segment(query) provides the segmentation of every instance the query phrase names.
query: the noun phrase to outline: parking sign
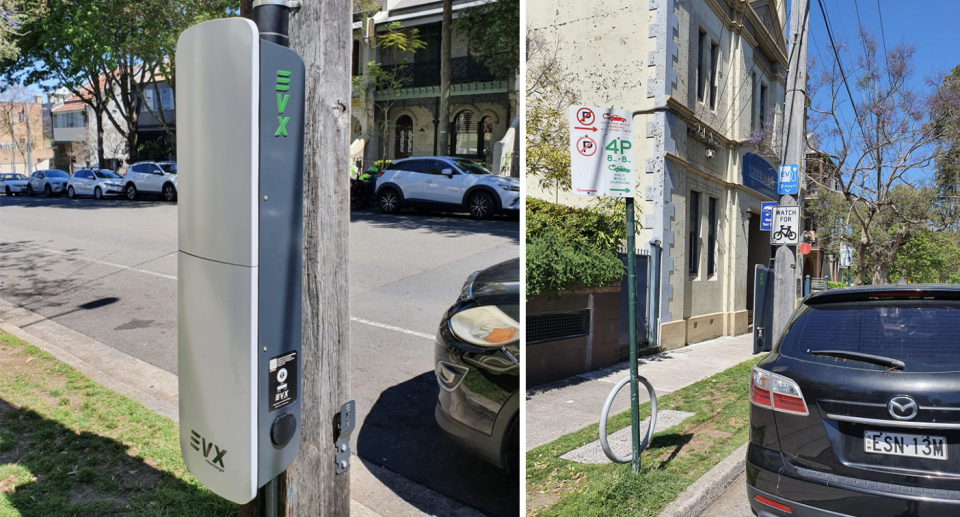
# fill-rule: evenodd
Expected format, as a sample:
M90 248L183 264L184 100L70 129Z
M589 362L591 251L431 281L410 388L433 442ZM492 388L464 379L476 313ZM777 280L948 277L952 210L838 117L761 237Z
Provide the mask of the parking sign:
M625 110L572 105L569 109L572 190L575 195L598 196L633 197L636 184L632 135L632 112Z

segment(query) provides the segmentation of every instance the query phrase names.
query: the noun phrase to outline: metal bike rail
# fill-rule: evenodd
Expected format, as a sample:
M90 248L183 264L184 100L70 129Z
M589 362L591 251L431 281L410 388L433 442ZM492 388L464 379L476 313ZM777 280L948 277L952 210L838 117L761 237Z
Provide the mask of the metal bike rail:
M616 384L608 396L603 406L599 424L599 435L601 447L603 451L610 460L616 463L629 463L634 459L630 456L619 456L614 453L608 444L606 431L608 415L613 402L618 392L631 381L629 375ZM637 454L639 455L649 444L655 429L657 413L657 402L655 390L647 379L638 375L637 378L638 383L641 383L647 388L651 404L651 413L649 426L645 437L639 446Z

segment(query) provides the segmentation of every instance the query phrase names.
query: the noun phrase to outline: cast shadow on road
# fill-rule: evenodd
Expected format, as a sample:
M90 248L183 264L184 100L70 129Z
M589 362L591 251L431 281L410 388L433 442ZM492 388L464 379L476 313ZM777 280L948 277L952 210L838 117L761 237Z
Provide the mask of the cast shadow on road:
M357 454L366 465L373 463L489 515L517 516L520 512L519 479L461 449L442 432L434 417L438 391L435 374L431 371L384 390L365 419L357 439ZM411 491L393 476L384 475L379 468L367 468L384 484L409 503L428 514L435 515L436 509L430 498Z
M364 222L379 227L406 230L427 230L442 235L456 237L480 234L509 238L518 243L520 239L520 221L514 217L498 216L490 220L482 221L471 218L469 214L453 213L404 211L398 214L383 214L377 209L351 210L351 222Z
M237 506L196 485L192 485L167 472L157 469L121 442L86 431L77 432L26 407L19 407L0 398L0 472L8 472L9 477L0 477L0 498L22 515L98 515L117 514L140 515L199 515L236 516Z
M80 274L83 270L97 266L95 262L77 260L68 254L83 251L79 249L63 250L62 254L50 254L46 252L34 253L39 247L31 241L18 241L0 244L0 278L4 278L0 285L0 297L35 312L39 309L67 306L72 308L59 314L47 316L48 320L82 310L95 310L120 301L115 297L104 297L78 304L75 297L59 298L61 295L79 292L83 287L127 271L122 269L84 280ZM55 268L62 268L69 265L73 274L55 279L45 279L38 273L51 272ZM163 255L131 266L135 268L167 255Z
M28 208L60 208L80 210L143 208L161 206L175 206L175 204L155 198L143 197L134 201L130 201L122 197L110 197L99 200L91 198L79 198L69 199L66 195L50 197L43 195L38 195L34 197L20 196L22 195L12 196L1 195L0 200L0 207L13 206Z

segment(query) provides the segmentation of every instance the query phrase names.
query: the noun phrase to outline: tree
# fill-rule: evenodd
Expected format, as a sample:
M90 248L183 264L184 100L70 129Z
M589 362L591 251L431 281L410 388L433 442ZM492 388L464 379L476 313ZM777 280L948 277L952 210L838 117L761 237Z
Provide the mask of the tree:
M567 110L570 105L577 103L577 96L569 86L572 82L557 57L560 47L560 41L547 42L543 35L528 29L527 36L526 97L526 132L527 138L526 173L537 178L541 188L554 190L558 202L559 191L569 191L571 187L570 164L570 141Z
M452 40L452 6L453 0L443 0L442 5L441 40L440 67L440 87L438 125L438 147L437 154L442 155L452 154L453 150L450 149L450 136L448 131L450 127L450 95Z
M37 147L35 142L28 142L25 130L17 128L20 124L29 119L29 96L26 88L18 85L11 85L4 88L0 96L0 139L5 139L9 136L11 148L10 172L15 172L15 163L18 153L24 165L24 169L29 176L31 169L31 165L28 156L30 148ZM35 127L30 140L37 140L38 134L42 134Z
M871 283L882 284L888 281L890 266L896 261L900 248L919 230L928 228L931 222L929 208L937 204L937 193L924 169L941 154L927 110L934 95L919 91L911 85L915 48L905 42L892 47L886 55L879 51L874 37L861 27L859 34L861 54L844 60L850 47L842 46L836 50L841 62L835 57L833 46L825 54L835 58L819 68L811 62L808 95L812 99L807 130L815 135L811 146L834 157L838 171L818 187L821 192L831 190L836 180L840 196L823 196L815 203L820 205L828 199L839 204L849 216L849 229L859 265L856 283L865 283L864 272L869 273ZM857 97L851 107L856 113L847 113L843 107L849 100L847 84Z
M143 0L136 2L121 0L91 0L82 4L57 0L45 0L44 15L23 25L21 34L13 39L20 51L18 57L0 60L0 72L8 81L22 83L49 83L67 88L93 110L97 126L98 158L103 163L103 124L109 123L125 138L130 161L137 161L139 115L144 105L145 88L154 88L158 99L157 80L164 77L172 86L175 72L174 49L177 37L188 26L203 20L227 15L238 7L238 0Z
M960 248L956 243L956 233L944 233L920 231L903 245L890 269L889 281L895 282L902 277L914 283L946 283L960 274Z
M383 52L389 52L397 63L393 65L383 65L375 61L369 62L366 66L366 79L362 76L353 77L353 86L358 87L364 96L371 95L371 91L380 93L381 99L372 103L377 113L374 135L381 143L378 147L381 160L385 159L388 140L395 126L390 118L389 113L399 98L401 89L406 88L412 81L412 75L408 67L406 58L399 58L400 54L414 52L425 47L425 43L419 39L419 30L415 28L404 29L398 21L385 25L385 31L377 36L376 45Z
M517 73L520 56L520 0L499 0L488 2L462 11L454 27L457 32L466 35L470 54L500 79L504 80Z
M19 52L16 40L25 34L24 26L44 15L46 1L41 0L0 0L0 40L0 59L14 59Z

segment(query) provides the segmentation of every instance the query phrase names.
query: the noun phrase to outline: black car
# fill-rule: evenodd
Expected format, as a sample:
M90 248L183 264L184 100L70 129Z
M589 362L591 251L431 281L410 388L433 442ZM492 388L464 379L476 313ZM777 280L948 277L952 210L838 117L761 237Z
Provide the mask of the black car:
M755 516L960 516L960 340L960 306L960 285L885 285L828 291L807 296L795 312L773 351L753 368L750 384L750 441L746 462L748 496Z
M439 326L435 350L435 371L440 390L435 415L440 427L458 444L487 461L510 472L517 472L519 468L519 357L519 310L520 304L519 259L513 259L474 273L465 282L459 299L446 313Z

